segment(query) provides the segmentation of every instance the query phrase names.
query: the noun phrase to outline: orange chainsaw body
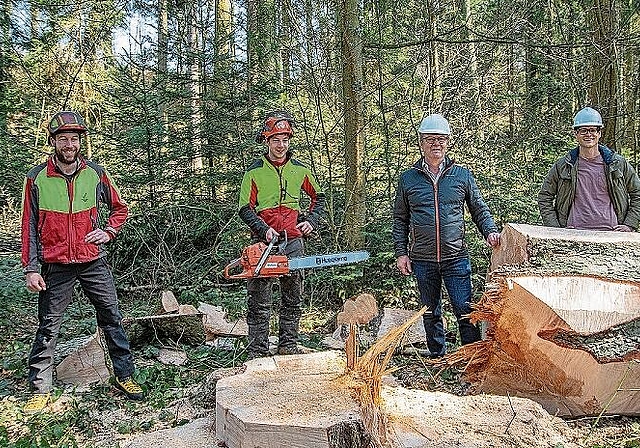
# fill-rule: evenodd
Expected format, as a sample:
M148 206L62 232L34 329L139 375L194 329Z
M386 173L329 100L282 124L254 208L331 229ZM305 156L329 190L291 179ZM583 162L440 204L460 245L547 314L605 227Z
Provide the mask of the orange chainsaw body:
M240 258L234 260L227 265L224 270L224 277L230 279L238 279L268 277L275 277L287 275L290 273L288 256L279 254L269 254L257 274L255 271L262 256L269 247L263 242L258 242L243 249ZM237 274L232 274L231 269L239 267L243 270Z

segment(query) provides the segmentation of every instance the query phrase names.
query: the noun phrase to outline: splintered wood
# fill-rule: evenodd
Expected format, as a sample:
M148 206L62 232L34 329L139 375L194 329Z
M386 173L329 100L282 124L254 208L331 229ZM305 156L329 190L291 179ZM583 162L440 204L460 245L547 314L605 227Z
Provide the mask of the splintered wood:
M540 403L551 413L563 416L579 416L605 414L640 415L640 234L582 231L509 224L503 231L500 248L493 253L491 279L483 297L471 318L489 322L486 340L463 347L449 357L448 363L466 364L466 377L478 392L515 395L530 398Z
M354 370L359 353L357 341L358 325L362 325L366 324L378 314L377 304L375 298L370 294L360 294L345 301L342 312L338 313L337 320L338 325L349 325L349 333L345 345L345 350L347 358L347 370Z

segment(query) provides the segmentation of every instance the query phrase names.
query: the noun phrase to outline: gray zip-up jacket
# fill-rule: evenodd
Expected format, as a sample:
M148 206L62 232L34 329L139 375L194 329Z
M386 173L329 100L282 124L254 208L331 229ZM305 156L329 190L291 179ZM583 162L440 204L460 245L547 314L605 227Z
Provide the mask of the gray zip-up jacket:
M577 182L577 161L580 149L576 147L556 162L549 172L542 186L538 196L538 203L544 226L559 227L566 227L570 211L574 201ZM603 145L599 145L599 149L606 167L605 171L608 193L618 220L618 224L623 224L633 229L637 229L640 221L640 179L631 165L620 155Z
M490 234L498 231L490 212L481 195L474 178L469 170L454 163L450 158L445 158L445 167L435 186L429 174L423 169L422 159L415 163L413 167L402 174L400 178L395 200L392 234L396 257L408 254L411 260L437 262L465 257L469 255L465 243L464 206L467 205L473 221L485 239Z

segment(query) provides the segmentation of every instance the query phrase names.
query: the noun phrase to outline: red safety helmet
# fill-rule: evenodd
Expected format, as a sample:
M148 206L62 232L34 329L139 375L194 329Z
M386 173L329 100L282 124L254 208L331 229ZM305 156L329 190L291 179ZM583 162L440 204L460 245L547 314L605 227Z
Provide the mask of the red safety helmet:
M285 111L275 111L270 113L269 113L265 119L263 127L256 137L256 141L260 143L264 142L274 135L281 134L286 134L290 137L294 135L293 128L295 122L289 113Z
M48 133L52 137L61 132L77 132L80 134L84 134L88 132L88 129L82 117L77 113L70 111L62 111L55 114L51 119L47 127Z

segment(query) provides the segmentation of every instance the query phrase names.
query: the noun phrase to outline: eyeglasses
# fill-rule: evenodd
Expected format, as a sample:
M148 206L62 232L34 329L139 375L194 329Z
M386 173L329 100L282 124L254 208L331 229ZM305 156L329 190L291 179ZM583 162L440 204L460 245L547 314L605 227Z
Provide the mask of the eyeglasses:
M580 128L576 130L576 132L577 134L583 136L590 134L599 134L600 132L600 128Z
M440 144L444 144L448 142L449 138L445 136L435 137L431 136L429 137L421 137L421 142L426 143L430 145L432 145L436 143Z

